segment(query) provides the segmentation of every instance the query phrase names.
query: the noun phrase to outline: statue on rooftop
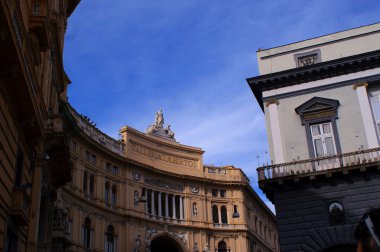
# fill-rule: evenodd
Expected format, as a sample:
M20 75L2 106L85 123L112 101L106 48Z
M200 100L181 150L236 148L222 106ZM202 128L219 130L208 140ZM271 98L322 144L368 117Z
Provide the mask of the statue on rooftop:
M155 128L158 129L158 128L162 128L164 124L164 119L163 115L162 108L156 113L155 126Z

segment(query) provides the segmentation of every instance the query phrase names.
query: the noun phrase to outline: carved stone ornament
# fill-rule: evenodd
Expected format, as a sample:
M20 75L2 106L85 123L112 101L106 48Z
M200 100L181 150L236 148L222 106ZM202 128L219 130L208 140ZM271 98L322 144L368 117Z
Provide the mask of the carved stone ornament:
M132 252L139 252L139 249L141 245L141 236L140 234L135 238L135 242Z
M191 192L195 194L198 194L199 192L199 187L195 186L192 186L191 188Z
M139 181L141 179L142 175L139 173L133 173L133 175L132 176L135 181Z
M185 232L175 232L169 231L169 225L165 224L162 228L162 229L163 230L159 231L156 229L148 227L146 227L146 233L145 242L146 252L150 252L151 250L151 241L152 235L160 232L163 232L170 236L175 237L181 241L182 241L183 244L186 245L187 239L187 233Z

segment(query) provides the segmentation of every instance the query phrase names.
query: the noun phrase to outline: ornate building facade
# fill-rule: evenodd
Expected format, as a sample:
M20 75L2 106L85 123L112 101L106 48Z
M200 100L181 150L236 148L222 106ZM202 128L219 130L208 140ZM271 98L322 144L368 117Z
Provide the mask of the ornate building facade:
M260 75L247 80L260 106L265 114L272 164L258 168L259 184L270 200L275 204L277 217L281 251L356 251L356 242L353 236L353 232L360 218L368 208L380 206L380 164L379 131L380 105L379 101L380 79L380 24L378 23L257 52Z
M232 166L219 167L205 166L202 159L203 149L182 145L176 141L170 126L165 127L162 111L157 112L156 120L144 133L126 126L121 129L121 140L115 140L98 130L88 118L80 115L67 103L66 90L70 81L63 68L62 55L67 20L80 0L5 0L0 2L0 168L0 251L12 252L25 251L193 251L279 251L275 217L253 190L248 179L241 170Z
M64 72L62 58L64 35L67 23L67 19L78 4L79 0L5 0L0 2L0 171L0 251L61 251L66 248L69 241L65 235L61 232L62 228L57 220L59 206L56 200L56 190L71 181L71 162L67 135L63 128L64 118L60 108L60 103L65 102L67 85L71 82Z
M164 127L162 109L157 113L155 122L147 128L146 134L127 126L120 130L121 140L112 139L97 129L89 119L80 115L68 105L66 114L73 118L67 132L70 136L70 146L73 165L73 180L59 192L64 207L67 220L70 239L73 244L71 251L81 251L88 249L95 251L259 251L279 251L275 217L253 190L248 179L241 170L232 166L219 167L203 165L202 149L180 144L175 139L170 126Z

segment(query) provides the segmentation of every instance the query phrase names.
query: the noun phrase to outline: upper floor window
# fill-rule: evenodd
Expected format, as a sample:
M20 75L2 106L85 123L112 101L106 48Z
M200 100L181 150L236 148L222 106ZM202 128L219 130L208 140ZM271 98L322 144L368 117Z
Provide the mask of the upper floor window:
M227 214L227 210L226 206L221 206L221 221L223 224L227 224L228 222Z
M82 226L82 245L86 248L92 248L93 236L93 229L91 225L91 219L88 217L86 217L83 225Z
M94 176L92 173L90 176L90 179L89 192L91 196L94 196Z
M114 174L118 174L118 167L114 165L113 164L112 171L110 171Z
M91 163L95 165L96 165L96 155L93 154L88 151L87 150L85 154L86 156L86 160Z
M108 162L106 164L106 170L110 172L111 172L112 166L112 164Z
M213 223L217 223L215 224L219 223L219 214L218 207L215 205L213 205L212 208L212 215Z
M218 189L212 189L212 195L213 197L217 197L218 195Z
M95 165L96 165L96 155L92 154L91 153L91 157L90 162Z
M316 124L310 126L312 136L315 155L316 157L331 156L336 154L336 150L334 141L334 137L333 135L331 122L327 122L327 123Z
M308 144L310 158L329 156L333 156L341 153L341 149L337 129L336 119L338 119L338 112L337 110L340 103L336 100L318 97L315 97L298 106L295 110L300 116L302 124L305 126L307 142ZM312 169L323 167L332 168L338 160L326 160L317 162L317 166Z
M374 118L378 134L379 138L380 136L380 91L371 91L369 92L372 109L372 111Z
M111 204L112 206L116 206L116 185L112 185L111 194Z
M87 191L87 187L88 173L87 171L84 171L83 180L83 191L86 195Z
M226 190L220 190L220 197L226 197Z
M105 185L105 192L104 199L107 206L109 204L109 200L110 186L109 182L106 182Z

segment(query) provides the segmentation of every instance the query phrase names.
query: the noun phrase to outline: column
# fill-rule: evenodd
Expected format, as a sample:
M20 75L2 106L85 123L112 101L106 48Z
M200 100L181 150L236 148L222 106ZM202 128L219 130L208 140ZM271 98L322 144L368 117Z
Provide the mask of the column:
M42 218L46 218L46 216L40 216L41 198L41 186L43 179L43 167L44 157L40 155L35 162L35 169L33 175L33 179L32 181L33 185L31 189L31 197L32 201L30 203L29 207L32 214L29 221L30 228L28 230L28 243L27 245L28 251L36 251L36 244L38 243L38 239L39 219Z
M368 146L369 149L379 147L378 138L376 133L376 129L374 123L374 119L371 112L371 108L369 103L367 91L366 89L368 85L367 83L360 83L362 84L357 84L353 86L354 90L356 90L358 98L363 122Z
M183 197L181 196L179 197L180 209L180 220L181 220L185 219L183 217Z
M169 206L168 197L168 193L165 193L165 217L168 218L169 218Z
M147 193L148 189L144 189L144 194L146 201L144 204L144 207L145 213L148 213L148 191Z
M172 218L175 219L176 217L176 208L175 199L175 195L172 195L172 208L173 212L172 210L173 215Z
M158 192L158 216L161 217L162 217L162 212L161 197L161 192Z
M283 163L285 162L284 158L282 140L281 136L280 125L278 115L278 109L277 107L279 103L278 100L272 100L265 103L268 108L269 112L270 128L272 139L272 146L274 153L274 160L275 164Z
M155 202L154 198L154 194L155 194L153 190L151 192L151 214L154 215L155 215L155 206L154 202Z

